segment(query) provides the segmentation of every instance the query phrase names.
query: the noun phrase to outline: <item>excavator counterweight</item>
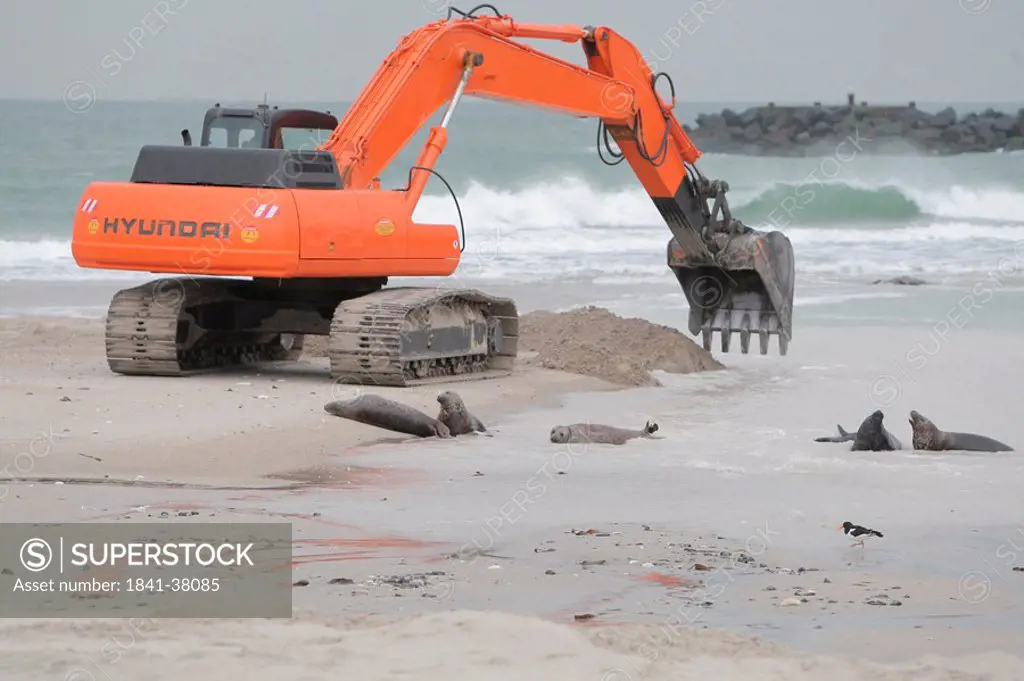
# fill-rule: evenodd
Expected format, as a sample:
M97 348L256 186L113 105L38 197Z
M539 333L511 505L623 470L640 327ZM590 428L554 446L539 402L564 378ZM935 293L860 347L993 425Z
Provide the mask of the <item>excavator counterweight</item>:
M433 168L446 145L456 106L465 95L514 102L573 116L598 118L598 140L616 164L626 160L669 226L668 262L684 291L690 308L689 328L710 349L713 332L721 333L722 351L728 353L733 332L740 331L742 352L748 352L750 332L759 334L763 355L771 335L778 335L780 352L785 355L792 332L793 251L783 233L754 231L730 215L726 183L706 179L695 166L700 154L672 113L676 93L667 104L655 88L663 74L652 74L635 46L609 28L518 23L507 15L476 15L484 4L467 13L450 7L448 17L421 27L402 38L340 121L327 111L215 108L207 112L198 146L184 129L182 146L143 146L129 182L94 182L85 189L73 224L72 253L79 266L170 274L115 294L108 311L106 345L109 368L121 374L177 376L243 364L298 359L307 334L327 336L332 377L341 382L395 386L490 377L510 373L517 352L518 314L514 301L474 290L436 287L386 287L389 277L444 277L456 272L466 241L465 226L417 223L411 218L429 180L436 175L457 196ZM440 107L447 107L439 124L433 127L403 189L380 189L379 173ZM516 37L581 43L588 65L575 65L515 41Z

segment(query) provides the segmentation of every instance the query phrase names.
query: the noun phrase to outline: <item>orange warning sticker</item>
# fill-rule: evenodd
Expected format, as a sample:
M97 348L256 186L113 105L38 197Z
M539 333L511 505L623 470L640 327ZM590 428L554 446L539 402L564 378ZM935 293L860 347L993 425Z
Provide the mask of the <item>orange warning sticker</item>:
M253 243L259 239L259 230L253 226L247 226L241 229L240 236L241 240L246 243Z
M374 229L380 236L388 236L394 233L396 229L395 225L392 220L386 218L382 218L375 223Z

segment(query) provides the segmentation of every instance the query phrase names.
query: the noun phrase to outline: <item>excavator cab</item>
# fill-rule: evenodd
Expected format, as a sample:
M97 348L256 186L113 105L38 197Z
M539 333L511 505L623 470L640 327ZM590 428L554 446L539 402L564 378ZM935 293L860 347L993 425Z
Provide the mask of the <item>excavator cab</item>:
M329 112L301 109L280 109L263 104L253 108L223 107L218 103L206 111L199 146L225 148L302 149L315 149L321 146L337 126L338 119ZM192 139L189 130L184 128L181 132L184 146L192 146Z

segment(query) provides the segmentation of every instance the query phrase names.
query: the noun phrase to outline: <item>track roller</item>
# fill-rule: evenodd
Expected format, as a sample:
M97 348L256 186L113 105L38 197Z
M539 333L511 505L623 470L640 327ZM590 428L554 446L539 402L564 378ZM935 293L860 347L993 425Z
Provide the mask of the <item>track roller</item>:
M492 378L510 374L517 354L518 314L513 300L488 295L476 290L401 287L385 289L343 302L336 308L331 328L330 350L331 376L340 383L387 386L409 386L431 383Z
M111 371L127 375L182 376L239 366L299 359L303 345L303 335L231 329L204 328L200 323L204 309L216 308L220 314L230 319L230 309L240 301L229 291L239 283L231 280L175 277L158 279L136 287L119 291L112 299L106 318L106 358Z

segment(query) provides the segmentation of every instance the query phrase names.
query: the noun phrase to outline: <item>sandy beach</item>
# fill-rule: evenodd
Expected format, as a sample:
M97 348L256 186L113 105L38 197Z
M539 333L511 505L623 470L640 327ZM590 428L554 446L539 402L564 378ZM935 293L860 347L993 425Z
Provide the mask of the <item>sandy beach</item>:
M545 368L527 351L510 378L450 384L494 432L448 440L418 440L328 416L323 403L358 394L359 387L333 385L316 347L298 364L178 379L124 377L110 373L103 358L102 320L51 316L2 318L0 521L206 522L284 521L293 523L294 620L4 620L0 648L4 679L220 679L228 669L252 679L318 679L338 673L372 679L456 677L619 680L705 678L985 679L1024 679L1024 571L1024 532L1019 518L1024 424L1015 417L1024 351L1016 333L967 328L951 333L922 367L907 364L907 351L929 341L929 330L802 328L787 357L714 353L725 369L682 374L654 371L658 385L630 387L627 370L613 381ZM1016 446L1018 452L995 454L849 453L848 445L814 443L840 424L850 430L880 405L888 428L909 446L908 411L916 408L947 429L985 433ZM639 429L648 418L660 423L659 437L618 446L552 445L546 436L554 424L592 421ZM371 391L433 413L441 386ZM860 550L834 529L845 519L884 530L885 538Z
M1020 2L836 3L644 2L642 9L609 2L389 3L296 2L264 13L256 2L141 2L4 2L0 33L0 242L0 681L1024 681L1024 123ZM329 403L374 395L438 417L440 392L455 391L487 430L449 437L416 437L343 418ZM909 417L915 410L945 432L981 434L1011 451L915 451ZM877 409L902 447L876 452L819 440L857 430ZM553 443L555 427L600 425L641 433L619 444ZM200 561L196 539L258 554L254 568ZM396 388L399 378L506 368L516 345L510 375ZM167 277L251 279L243 285L153 285L167 296L117 292ZM447 287L507 298L489 311L436 294ZM112 369L168 374L245 360L295 359L173 377L116 374ZM172 533L195 561L162 561ZM708 346L688 326L738 330ZM843 533L844 522L875 530L864 545ZM426 288L358 300L376 286ZM290 345L284 333L333 333ZM336 384L334 370L365 384Z

